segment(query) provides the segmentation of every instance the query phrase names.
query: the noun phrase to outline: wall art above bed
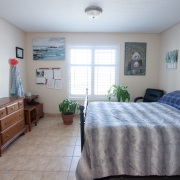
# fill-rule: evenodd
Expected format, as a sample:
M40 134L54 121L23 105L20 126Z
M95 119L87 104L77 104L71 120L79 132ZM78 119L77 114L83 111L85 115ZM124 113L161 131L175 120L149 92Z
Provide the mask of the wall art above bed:
M166 69L173 69L177 68L178 54L178 50L174 50L174 51L167 52L166 55Z
M65 60L65 38L33 38L33 60Z
M146 73L146 43L130 42L126 42L125 45L125 54L124 71L124 75L145 75Z

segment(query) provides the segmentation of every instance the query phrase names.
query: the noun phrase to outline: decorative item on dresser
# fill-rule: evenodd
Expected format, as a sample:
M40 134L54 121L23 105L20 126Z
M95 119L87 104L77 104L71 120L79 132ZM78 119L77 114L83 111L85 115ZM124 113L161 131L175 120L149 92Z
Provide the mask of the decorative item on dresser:
M24 107L25 112L25 116L26 124L29 125L29 133L31 130L31 124L33 124L33 122L36 126L37 124L37 123L39 119L39 118L44 117L43 106L43 104L35 101L35 99L37 99L39 95L33 95L29 96L25 96L24 100L24 104L25 108Z
M13 141L19 136L22 134L25 134L26 130L24 116L24 106L23 99L25 98L7 97L2 97L4 98L0 98L0 157L4 153L8 145Z

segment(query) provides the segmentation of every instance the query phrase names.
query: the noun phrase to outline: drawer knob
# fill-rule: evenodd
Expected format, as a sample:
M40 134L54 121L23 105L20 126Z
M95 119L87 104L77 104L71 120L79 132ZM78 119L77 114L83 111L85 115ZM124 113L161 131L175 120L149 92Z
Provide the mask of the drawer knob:
M21 114L20 112L19 116L23 115Z
M20 124L20 126L21 128L23 124Z
M15 109L15 106L14 106L10 109L13 110Z
M7 134L6 137L9 137L10 135L11 134Z
M5 125L9 124L9 121L7 121L6 120Z
M2 116L4 113L5 112L1 112Z

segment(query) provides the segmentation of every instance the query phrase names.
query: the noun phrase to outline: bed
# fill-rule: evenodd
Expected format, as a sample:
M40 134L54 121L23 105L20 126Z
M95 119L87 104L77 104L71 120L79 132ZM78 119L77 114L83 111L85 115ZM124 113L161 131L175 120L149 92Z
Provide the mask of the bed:
M89 104L86 111L86 105L80 107L81 111L80 115L81 119L81 130L82 152L76 171L76 180L90 180L108 177L107 179L111 177L171 177L180 179L180 109L180 91L175 91L163 96L158 102L150 103L133 103L129 102L125 103L111 102L93 102Z

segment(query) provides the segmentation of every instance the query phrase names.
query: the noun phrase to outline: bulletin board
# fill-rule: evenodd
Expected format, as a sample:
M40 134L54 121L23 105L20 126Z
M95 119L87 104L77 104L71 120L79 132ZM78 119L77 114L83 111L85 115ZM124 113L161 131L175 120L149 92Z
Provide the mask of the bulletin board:
M46 83L46 87L50 89L62 89L61 71L61 68L39 68L37 69L36 70L36 84L43 84L45 85Z

